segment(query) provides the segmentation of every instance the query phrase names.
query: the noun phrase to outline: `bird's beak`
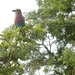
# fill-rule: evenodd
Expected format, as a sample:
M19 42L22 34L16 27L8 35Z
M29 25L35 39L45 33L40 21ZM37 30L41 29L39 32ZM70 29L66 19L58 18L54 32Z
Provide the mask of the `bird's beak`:
M14 12L16 12L16 10L11 10Z

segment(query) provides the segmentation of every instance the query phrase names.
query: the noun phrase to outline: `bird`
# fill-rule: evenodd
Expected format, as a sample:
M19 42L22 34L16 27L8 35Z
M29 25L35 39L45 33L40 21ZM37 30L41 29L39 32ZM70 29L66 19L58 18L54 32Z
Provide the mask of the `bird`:
M11 11L15 12L14 23L16 27L16 28L20 28L20 32L22 33L22 36L25 36L25 31L21 28L25 26L25 19L23 15L22 16L22 12L21 9L16 9Z

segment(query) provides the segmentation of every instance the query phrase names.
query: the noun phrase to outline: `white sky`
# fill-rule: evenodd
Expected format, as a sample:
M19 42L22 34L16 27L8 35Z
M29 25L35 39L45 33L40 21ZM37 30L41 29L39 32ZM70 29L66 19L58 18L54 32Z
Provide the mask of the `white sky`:
M34 9L37 9L36 2L36 0L0 0L0 33L5 29L3 28L9 27L12 23L13 25L14 13L12 11L13 9L20 8L22 10L22 14L24 12L28 12Z

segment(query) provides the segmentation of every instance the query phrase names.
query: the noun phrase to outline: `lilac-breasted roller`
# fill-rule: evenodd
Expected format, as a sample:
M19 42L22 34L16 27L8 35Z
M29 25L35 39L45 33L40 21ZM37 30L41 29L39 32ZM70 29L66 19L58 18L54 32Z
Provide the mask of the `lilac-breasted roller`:
M17 29L18 27L21 28L25 26L25 20L20 9L15 9L17 10L13 10L11 11L15 12L14 23L16 27ZM25 36L25 31L23 30L21 30L22 35Z

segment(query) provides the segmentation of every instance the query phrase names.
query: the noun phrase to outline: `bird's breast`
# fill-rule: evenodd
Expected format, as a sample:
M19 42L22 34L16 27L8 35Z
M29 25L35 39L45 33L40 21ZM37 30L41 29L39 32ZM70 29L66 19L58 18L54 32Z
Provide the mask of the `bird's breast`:
M20 24L24 22L24 17L21 15L17 15L16 17L15 15L14 22L16 24Z

